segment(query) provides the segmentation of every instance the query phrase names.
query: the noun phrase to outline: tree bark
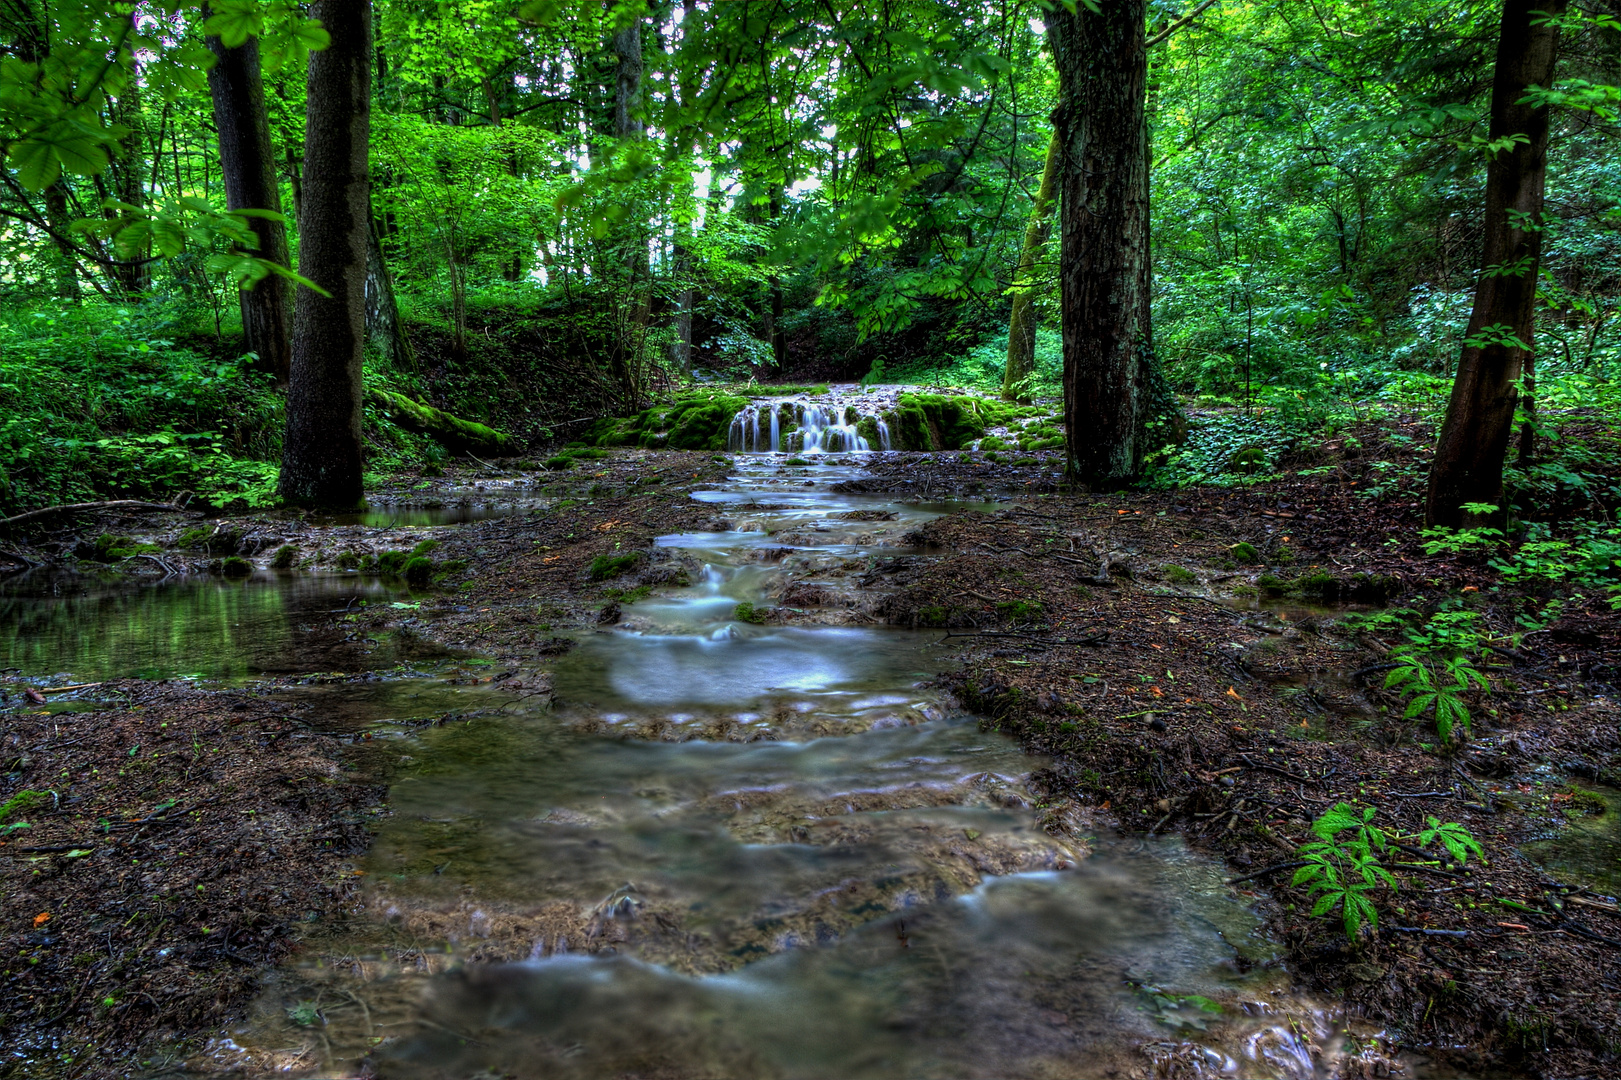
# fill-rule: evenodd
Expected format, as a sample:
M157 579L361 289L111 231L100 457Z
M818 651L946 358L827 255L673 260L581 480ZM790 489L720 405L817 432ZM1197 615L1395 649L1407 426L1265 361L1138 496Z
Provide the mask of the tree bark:
M297 289L290 384L280 486L283 499L297 504L342 507L362 500L362 369L366 303L365 292L370 213L368 151L372 62L370 0L317 0L312 11L331 35L331 46L310 56L308 73L299 271L330 295L302 286Z
M1029 390L1022 385L1034 370L1035 337L1038 323L1034 309L1034 289L1030 281L1037 260L1051 233L1053 210L1056 204L1058 163L1062 157L1059 140L1056 132L1049 141L1041 181L1024 237L1012 284L1013 295L1007 358L1001 397L1007 401L1029 402Z
M369 343L395 369L415 372L417 368L415 357L398 311L398 305L391 274L387 266L380 244L379 225L373 215L369 221L365 292L366 304L366 332Z
M1105 0L1099 12L1059 5L1046 18L1058 78L1059 102L1055 117L1060 156L1061 238L1060 282L1068 478L1096 490L1132 482L1140 472L1153 366L1151 324L1145 32L1146 0Z
M651 312L650 272L647 245L637 213L626 215L616 247L621 271L625 275L627 291L621 305L619 333L611 360L612 376L625 403L634 407L641 399L640 356ZM627 21L616 29L610 43L615 62L613 134L621 143L640 141L646 133L642 106L644 70L640 18L635 5L619 0L609 0L609 14Z
M236 48L226 48L216 35L205 40L217 60L208 73L228 210L257 209L281 212L281 200L268 121L256 38ZM289 281L273 273L240 293L241 316L248 347L259 356L261 364L283 385L289 380L291 359ZM259 243L258 256L285 266L290 255L284 224L255 216L247 220Z
M1488 158L1481 275L1477 282L1472 315L1429 477L1426 511L1427 526L1457 528L1478 517L1463 510L1466 503L1492 504L1500 509L1487 517L1503 518L1503 468L1517 402L1516 383L1529 359L1534 333L1534 309L1542 240L1541 230L1549 128L1548 109L1524 101L1528 87L1551 85L1558 45L1558 27L1542 21L1542 15L1562 15L1567 0L1505 0L1491 97L1490 141L1515 140Z

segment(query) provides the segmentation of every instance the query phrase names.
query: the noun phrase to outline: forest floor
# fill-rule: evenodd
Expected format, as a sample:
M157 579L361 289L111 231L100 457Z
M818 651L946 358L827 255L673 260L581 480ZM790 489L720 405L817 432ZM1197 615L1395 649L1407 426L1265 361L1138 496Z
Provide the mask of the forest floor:
M1080 812L1127 830L1177 834L1229 863L1235 887L1254 897L1299 984L1383 1025L1404 1052L1436 1061L1439 1074L1621 1076L1621 912L1615 901L1621 749L1615 686L1621 679L1621 615L1604 603L1508 586L1483 559L1423 552L1415 500L1363 497L1376 461L1416 469L1411 422L1358 432L1367 448L1325 450L1336 470L1231 488L1088 496L1059 490L1055 454L1018 467L972 454L851 456L863 474L844 490L920 499L996 497L995 511L950 513L901 538L894 557L802 573L757 618L776 623L889 623L969 636L963 661L940 677L961 703L1051 762L1037 778L1051 813ZM301 713L273 680L243 690L203 691L184 683L125 681L51 697L100 701L94 729L40 709L46 685L12 686L3 747L10 787L58 791L26 811L33 828L0 846L0 945L8 972L0 1023L64 1057L63 1075L117 1075L73 1047L150 1048L155 1034L196 1035L242 1012L262 969L299 947L299 924L359 910L354 856L366 847L366 820L385 811L387 774L361 732ZM413 608L371 606L333 615L351 637L432 642L494 661L482 676L547 689L547 664L591 628L634 622L636 600L684 580L687 567L654 537L737 526L689 493L725 479L731 460L704 453L620 451L564 475L491 472L399 487L396 499L530 500L522 513L410 530L271 514L208 525L260 566L286 545L307 568L332 568L421 544L438 584ZM1349 940L1338 916L1312 917L1306 892L1288 886L1312 822L1339 801L1375 810L1374 822L1408 847L1385 855L1403 887L1371 891L1379 922ZM1466 692L1474 729L1462 746L1448 748L1383 685L1404 632L1445 611L1474 612L1486 643L1488 688ZM203 568L223 551L175 546L194 522L168 516L61 529L22 554L56 554L102 529L153 543L169 566ZM1560 873L1528 858L1526 845L1598 830L1601 865ZM1467 826L1486 854L1458 867L1415 838L1430 817ZM1532 633L1516 617L1548 614ZM884 528L852 514L851 530Z

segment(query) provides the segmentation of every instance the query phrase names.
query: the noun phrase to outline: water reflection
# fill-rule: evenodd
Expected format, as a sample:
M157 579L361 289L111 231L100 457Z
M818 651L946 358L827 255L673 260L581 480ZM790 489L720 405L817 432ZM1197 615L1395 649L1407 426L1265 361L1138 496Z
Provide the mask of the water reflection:
M353 671L387 667L402 660L446 655L445 651L413 642L370 639L349 624L330 625L333 612L364 610L361 605L409 599L405 587L355 575L260 575L244 580L193 578L156 584L100 583L85 578L14 580L0 596L0 651L4 666L30 676L70 673L76 679L97 680L127 677L162 678L193 674L210 678L319 671Z

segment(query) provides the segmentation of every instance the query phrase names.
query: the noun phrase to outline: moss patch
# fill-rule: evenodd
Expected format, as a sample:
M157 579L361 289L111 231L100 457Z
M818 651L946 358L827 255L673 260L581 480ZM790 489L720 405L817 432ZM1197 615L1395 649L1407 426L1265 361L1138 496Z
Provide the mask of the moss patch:
M488 426L456 417L432 406L419 403L403 395L380 389L368 391L369 400L403 428L430 436L450 449L493 455L510 455L518 453L521 448L517 440Z

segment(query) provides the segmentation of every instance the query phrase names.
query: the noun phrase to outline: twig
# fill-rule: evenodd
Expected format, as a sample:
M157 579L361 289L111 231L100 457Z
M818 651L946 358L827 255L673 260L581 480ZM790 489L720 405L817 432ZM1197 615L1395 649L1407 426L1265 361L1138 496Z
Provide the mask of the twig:
M468 457L482 466L499 475L505 475L505 471L482 460L477 457L470 452L466 452Z
M1225 879L1224 884L1231 885L1259 878L1281 870L1295 869L1309 864L1305 861L1292 861L1273 865L1251 874L1235 878Z
M51 694L68 692L97 687L103 684L99 682L88 683L57 687L37 688L38 692L44 694Z
M59 514L107 510L194 513L175 503L156 503L137 500L112 500L107 501L50 506L29 511L0 520L0 527L9 527L33 520Z
M1398 932L1420 934L1430 936L1463 938L1469 936L1470 930L1448 930L1414 927L1392 926L1387 929Z

